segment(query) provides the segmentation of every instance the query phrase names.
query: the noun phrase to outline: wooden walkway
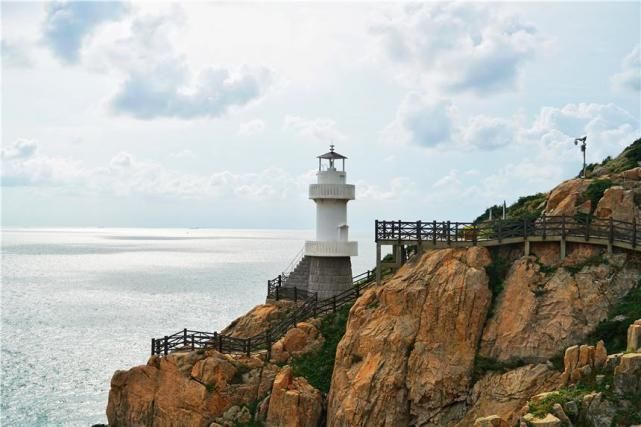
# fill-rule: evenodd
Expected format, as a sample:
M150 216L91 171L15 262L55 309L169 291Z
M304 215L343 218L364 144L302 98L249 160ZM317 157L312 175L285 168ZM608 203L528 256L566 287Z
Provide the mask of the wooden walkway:
M268 299L288 299L298 303L295 309L279 323L252 337L238 338L214 332L206 332L184 329L172 335L151 339L151 355L165 355L175 351L191 351L201 349L213 349L225 353L238 353L247 355L263 351L269 359L271 345L299 322L333 312L346 305L353 303L365 289L380 281L382 276L401 266L405 261L408 248L415 247L418 253L425 249L457 247L492 246L523 244L524 254L529 255L531 242L559 242L561 258L565 257L567 242L584 243L605 246L610 253L614 247L641 252L641 239L635 222L630 223L612 220L598 220L564 216L548 216L533 220L501 219L479 223L440 221L375 221L375 238L377 246L377 266L375 271L368 271L353 278L353 287L329 299L319 300L316 294L292 287L285 287L287 277L284 273L268 281ZM394 262L381 262L381 246L393 245Z
M325 300L319 300L316 294L300 289L282 286L285 281L282 274L268 282L268 298L277 300L282 299L292 300L299 303L293 311L277 324L252 337L246 338L238 338L214 332L206 332L184 329L174 334L158 338L151 338L151 355L165 355L177 351L190 351L202 349L213 349L223 353L238 353L248 355L258 352L266 352L269 359L271 349L271 345L299 322L334 312L344 306L352 303L361 295L362 291L376 283L374 270L353 277L352 287L333 297Z
M566 243L584 243L604 246L611 253L613 247L637 251L641 251L641 236L638 232L636 222L631 223L609 219L598 219L564 216L544 216L535 220L501 219L479 223L442 221L375 221L375 238L377 245L377 281L381 281L379 272L383 268L398 268L404 261L404 255L408 247L417 247L419 251L424 249L481 246L497 246L513 244L523 244L525 254L530 255L530 242L544 242L548 241L559 242L561 259L566 255ZM393 262L387 263L381 261L381 247L386 245L393 246Z

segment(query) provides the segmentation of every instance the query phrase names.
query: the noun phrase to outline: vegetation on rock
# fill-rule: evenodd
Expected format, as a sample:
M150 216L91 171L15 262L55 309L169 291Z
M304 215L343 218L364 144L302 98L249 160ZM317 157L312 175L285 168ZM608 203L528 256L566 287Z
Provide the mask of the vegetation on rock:
M547 196L547 193L536 193L538 194L520 197L517 201L506 208L506 217L513 219L535 219L539 217L544 207ZM474 220L475 224L488 220L490 211L493 211L493 218L498 218L502 213L503 206L499 205L495 205L486 209L483 214L482 214Z
M321 348L317 351L306 354L293 358L291 362L292 372L294 376L306 378L311 385L325 393L329 392L333 370L337 345L345 333L346 326L349 310L352 306L343 306L335 312L326 316L321 320L320 331L324 338L324 342Z
M612 308L607 319L598 324L589 341L594 342L602 339L608 349L615 352L620 352L625 350L628 327L637 319L641 318L641 279L636 288L632 289L621 301Z
M586 166L586 170L589 175L598 168L602 168L609 173L618 173L639 166L639 162L641 162L641 139L637 139L623 151L620 155L613 159L609 156L604 159L601 163L592 163Z

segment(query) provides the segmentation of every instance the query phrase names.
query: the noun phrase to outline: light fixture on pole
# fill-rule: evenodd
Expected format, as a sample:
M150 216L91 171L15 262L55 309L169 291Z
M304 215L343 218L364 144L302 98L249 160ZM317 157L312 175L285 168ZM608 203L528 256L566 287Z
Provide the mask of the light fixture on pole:
M586 177L586 144L587 136L585 136L581 138L575 138L574 142L575 146L581 143L580 148L583 155L583 161L582 178L585 179Z

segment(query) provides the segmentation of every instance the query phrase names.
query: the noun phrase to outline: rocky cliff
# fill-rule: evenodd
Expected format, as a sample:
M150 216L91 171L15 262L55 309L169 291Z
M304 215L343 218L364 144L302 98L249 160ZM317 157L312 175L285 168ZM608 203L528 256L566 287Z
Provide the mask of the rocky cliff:
M632 425L641 404L641 371L640 364L641 322L632 323L641 317L641 256L634 252L568 242L566 258L561 259L558 242L533 242L528 257L520 244L491 249L479 247L436 250L417 255L380 285L369 289L349 308L322 319L313 319L299 323L272 346L269 361L266 352L249 357L224 355L214 351L195 351L150 358L147 364L113 374L107 412L110 426L215 426L220 425L327 426L483 426ZM548 193L523 198L507 209L510 216L564 215L638 221L641 186L641 168L637 167L636 153L641 151L641 140L628 153L590 168L592 178L567 180ZM294 307L293 303L281 302L258 306L231 324L224 332L239 337L252 336L280 319Z

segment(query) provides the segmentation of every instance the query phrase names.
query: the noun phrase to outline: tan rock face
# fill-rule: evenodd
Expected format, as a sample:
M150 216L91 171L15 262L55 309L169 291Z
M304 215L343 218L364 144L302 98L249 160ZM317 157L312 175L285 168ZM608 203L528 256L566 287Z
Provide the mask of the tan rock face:
M571 384L575 384L583 377L588 376L596 370L604 367L607 359L607 351L603 341L599 341L596 346L586 345L575 345L567 348L564 354L564 371L560 380L560 386L566 386Z
M477 345L491 299L485 267L490 263L489 253L483 248L453 249L428 252L413 264L404 266L397 275L382 287L368 290L352 307L346 333L338 347L328 406L328 426L398 425L416 424L425 425L442 425L453 419L461 417L467 392L470 386L470 377Z
M268 426L279 427L283 426L292 427L312 427L318 425L322 411L322 397L320 392L308 383L306 379L297 377L293 377L290 367L286 366L279 372L274 381L268 409L266 422Z
M476 419L474 423L474 427L510 427L510 425L507 421L500 417L495 415L490 416Z
M456 424L460 427L470 426L476 418L491 415L496 415L506 420L510 425L514 425L518 417L518 412L528 401L534 395L556 387L560 374L556 371L552 370L546 364L528 365L503 373L489 373L479 380L474 386L468 399L469 408L464 418Z
M306 322L300 322L293 328L287 331L284 337L283 337L273 344L271 354L272 360L278 363L284 363L288 361L291 356L296 356L316 350L322 346L324 339L320 333L319 329L313 324Z
M602 265L586 267L578 274L573 274L561 267L551 274L543 274L534 257L524 257L513 263L504 284L504 290L497 301L494 316L488 320L481 342L479 355L504 361L520 358L529 361L545 361L572 345L583 341L602 319L606 318L610 307L624 296L636 285L640 272L636 264L618 260Z
M284 300L272 301L271 303L259 305L255 307L246 314L236 319L226 328L220 333L240 338L246 338L254 336L261 333L274 324L285 317L295 306L295 302Z
M271 388L272 382L278 368L273 365L265 365L259 359L249 358L237 358L212 351L200 353L196 352L172 354L164 358L152 357L147 365L135 367L127 371L117 371L112 378L107 409L107 415L110 426L205 426L234 405L247 405L266 395Z
M627 333L627 352L641 352L641 318L640 320L636 320L633 324L629 326Z
M599 218L612 218L616 220L628 222L634 222L636 211L634 200L634 192L631 190L626 190L621 186L613 186L605 191L596 208L595 215Z
M582 193L586 190L589 184L589 180L575 179L565 181L552 190L548 198L545 210L545 214L549 216L569 215L570 216L576 212L576 206Z

